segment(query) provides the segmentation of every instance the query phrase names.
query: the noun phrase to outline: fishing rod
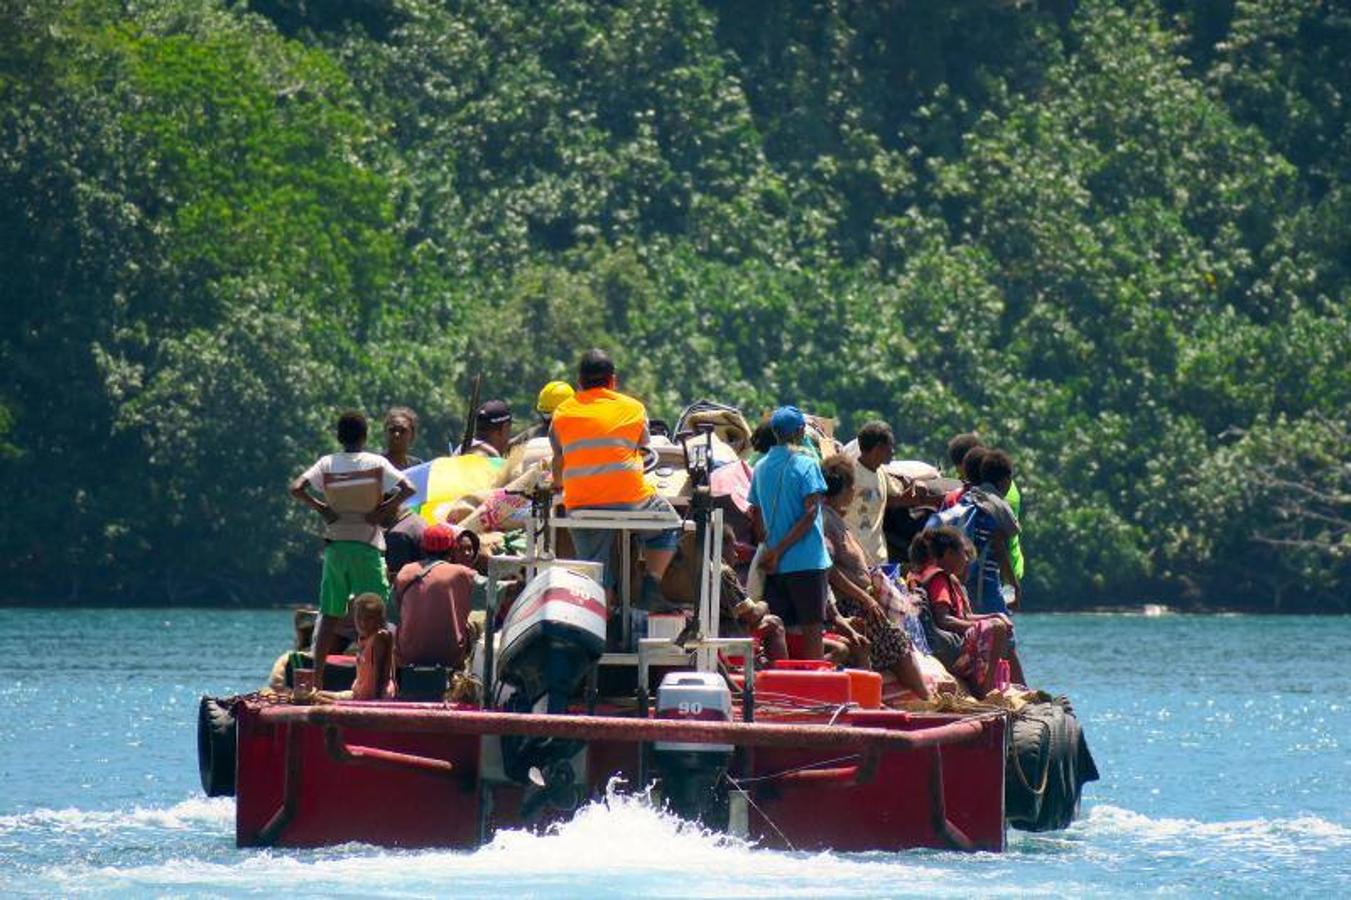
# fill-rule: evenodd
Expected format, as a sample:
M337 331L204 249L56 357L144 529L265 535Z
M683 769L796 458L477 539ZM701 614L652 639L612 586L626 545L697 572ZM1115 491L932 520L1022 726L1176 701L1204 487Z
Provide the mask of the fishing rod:
M468 453L474 438L476 427L476 417L480 399L482 375L480 373L475 375L472 385L470 400L466 416L465 428L459 450L460 456Z

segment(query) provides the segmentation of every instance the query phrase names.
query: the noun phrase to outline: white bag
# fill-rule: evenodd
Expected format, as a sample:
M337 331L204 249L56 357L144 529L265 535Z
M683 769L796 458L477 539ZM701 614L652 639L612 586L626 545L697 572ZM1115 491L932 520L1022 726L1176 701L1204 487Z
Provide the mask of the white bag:
M756 551L751 561L747 580L746 589L748 598L757 601L763 600L765 591L766 575L760 564L767 545L762 541L757 546ZM788 467L785 463L780 475L770 512L770 520L774 517ZM768 530L768 522L765 522L766 537Z
M766 546L763 542L758 544L755 553L752 557L746 583L747 598L757 601L763 600L766 578L761 562Z

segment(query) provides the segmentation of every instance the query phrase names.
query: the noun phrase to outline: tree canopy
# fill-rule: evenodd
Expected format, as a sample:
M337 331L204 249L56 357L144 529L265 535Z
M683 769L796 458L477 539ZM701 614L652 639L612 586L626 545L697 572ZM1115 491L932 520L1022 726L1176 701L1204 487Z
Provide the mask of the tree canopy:
M410 404L423 415L417 450L433 456L463 427L465 386L476 372L525 419L540 384L570 376L578 354L592 344L613 350L626 387L666 418L701 396L741 406L752 419L782 401L838 418L846 435L872 417L892 423L903 455L938 462L950 435L972 429L1013 455L1023 496L1029 608L1070 608L1154 599L1270 610L1346 611L1351 582L1351 111L1351 13L1336 0L959 0L949 3L728 0L390 0L317 3L55 0L0 8L0 487L9 501L0 539L6 601L269 603L310 597L317 568L314 523L285 494L286 479L328 449L337 410Z

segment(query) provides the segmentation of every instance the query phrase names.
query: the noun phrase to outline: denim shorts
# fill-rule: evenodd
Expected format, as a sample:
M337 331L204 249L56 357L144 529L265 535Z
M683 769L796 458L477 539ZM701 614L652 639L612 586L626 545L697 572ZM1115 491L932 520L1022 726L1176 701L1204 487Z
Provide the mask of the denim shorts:
M569 530L574 544L575 558L588 561L598 562L604 565L603 586L607 588L615 588L617 580L610 564L612 557L615 531L608 529L591 529L575 528ZM634 532L642 546L655 551L675 551L680 535L679 529ZM603 510L673 512L673 508L665 498L655 494L635 503L615 504L584 508Z

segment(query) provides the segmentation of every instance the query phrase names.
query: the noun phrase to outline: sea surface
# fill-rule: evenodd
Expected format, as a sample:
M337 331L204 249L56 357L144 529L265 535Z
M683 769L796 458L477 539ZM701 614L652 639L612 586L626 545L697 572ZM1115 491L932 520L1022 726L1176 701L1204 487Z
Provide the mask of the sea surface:
M570 823L550 833L505 832L476 852L400 852L352 844L317 851L239 850L233 845L233 800L204 798L198 783L194 730L198 698L256 689L290 636L288 611L0 610L0 896L204 896L299 893L340 896L571 897L748 897L1045 895L1068 896L1351 896L1351 618L1031 615L1019 617L1019 639L1029 679L1047 690L1071 695L1104 778L1087 787L1080 821L1065 832L1034 836L1011 830L1009 851L1001 855L919 851L856 854L779 852L694 829L623 796L592 804Z

